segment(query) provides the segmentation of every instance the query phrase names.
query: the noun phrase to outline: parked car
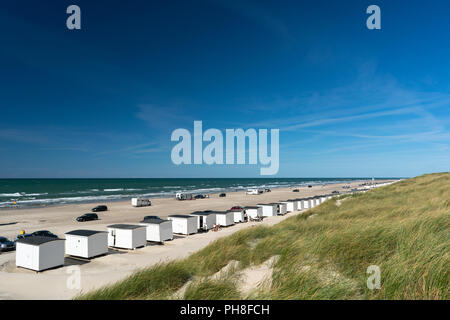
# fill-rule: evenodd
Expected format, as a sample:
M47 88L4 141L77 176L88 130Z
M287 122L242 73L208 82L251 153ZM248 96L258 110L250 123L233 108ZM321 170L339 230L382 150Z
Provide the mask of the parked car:
M312 185L308 185L308 188L312 188Z
M332 194L339 194L341 192L334 190L336 191L332 191Z
M162 220L159 216L145 216L144 219L145 220L155 219Z
M98 215L94 213L85 213L87 214L83 214L83 215L76 218L76 221L81 222L89 221L98 220Z
M271 189L267 188L263 191L267 192L271 192Z
M226 193L222 193L218 195L220 196L218 197L226 197Z
M299 192L299 189L294 189L293 192Z
M92 210L92 212L98 212L107 211L108 209L106 205L101 205L94 207Z
M47 230L42 230L34 232L30 235L35 236L41 236L45 237L58 238L58 236L54 234Z
M0 237L0 252L12 250L16 249L15 248L15 243L12 241L11 241L4 237Z
M245 209L241 206L234 206L229 210L232 211L241 211Z
M204 195L200 194L196 195L195 194L194 199L203 199L206 197Z

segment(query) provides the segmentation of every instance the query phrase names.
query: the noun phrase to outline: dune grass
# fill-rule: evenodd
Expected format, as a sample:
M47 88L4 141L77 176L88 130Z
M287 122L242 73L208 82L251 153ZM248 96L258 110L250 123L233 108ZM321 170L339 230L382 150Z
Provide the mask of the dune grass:
M204 280L190 283L184 293L184 299L243 299L247 296L239 290L239 283L232 279L212 280L208 278L218 272L232 260L240 261L239 268L243 269L251 265L258 265L276 255L281 256L275 265L270 289L258 290L250 296L257 299L449 299L450 239L450 172L426 175L406 180L365 193L343 196L347 198L338 205L334 198L300 215L291 217L272 227L256 227L242 230L230 236L220 239L185 259L147 268L114 285L76 297L80 299L169 299L190 280L200 278ZM381 272L381 288L373 290L367 288L366 282L369 275L365 272L370 265L377 265Z

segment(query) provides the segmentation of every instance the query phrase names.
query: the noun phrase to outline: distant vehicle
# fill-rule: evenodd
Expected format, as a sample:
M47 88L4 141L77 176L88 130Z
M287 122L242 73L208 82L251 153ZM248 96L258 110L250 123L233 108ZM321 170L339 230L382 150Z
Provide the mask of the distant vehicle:
M98 215L94 213L88 213L86 214L85 214L76 218L76 221L81 222L89 221L98 220Z
M339 194L339 191L335 191L337 190L333 191L332 190L332 194Z
M199 194L197 195L196 196L195 194L194 199L202 199L206 198L205 195Z
M242 211L245 209L241 206L234 206L229 210L232 211Z
M226 197L226 193L222 193L218 195L220 196L218 197Z
M193 195L188 193L183 193L179 192L177 193L176 194L176 199L179 200L192 200L194 199Z
M98 212L107 211L108 209L106 205L100 205L95 207L90 211L94 212Z
M146 198L142 198L138 197L139 198L133 198L131 199L131 203L133 207L138 207L151 206L151 200Z
M308 185L308 188L312 188L312 185Z
M263 191L266 192L271 192L271 189L267 188Z
M47 230L42 230L34 232L30 235L35 236L41 236L45 237L58 238L58 236L54 234Z
M0 252L12 250L16 249L15 248L15 243L12 241L11 241L4 237L0 237Z
M299 189L294 189L293 192L299 192Z
M246 193L248 195L256 195L260 193L258 189L248 189Z
M152 219L163 220L158 216L146 216L145 215L144 220L148 220Z

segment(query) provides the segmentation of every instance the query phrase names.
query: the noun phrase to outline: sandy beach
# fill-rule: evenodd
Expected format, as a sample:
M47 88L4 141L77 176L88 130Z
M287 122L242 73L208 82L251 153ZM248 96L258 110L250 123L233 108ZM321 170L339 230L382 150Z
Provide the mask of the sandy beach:
M0 254L0 299L70 299L81 292L85 292L122 279L140 268L147 267L159 262L186 257L190 254L203 248L216 239L229 235L239 230L260 225L272 225L301 212L295 212L282 216L266 218L263 222L242 223L227 228L223 228L218 232L211 232L197 234L186 237L178 236L163 245L150 244L146 247L132 251L124 251L112 250L111 254L93 259L88 263L68 258L64 267L39 273L15 267L15 252L11 252ZM0 211L0 235L13 239L23 229L27 232L42 230L48 230L63 238L66 232L78 229L85 229L106 231L108 225L116 223L137 223L146 215L157 215L164 218L172 214L186 214L199 210L226 210L235 205L251 205L330 193L336 190L342 193L346 192L343 186L357 187L362 181L353 181L352 183L320 185L309 188L301 187L299 192L292 192L292 188L272 189L272 192L256 195L247 195L243 192L230 192L222 199L216 193L205 199L186 201L178 201L173 198L160 198L152 199L152 207L133 208L129 201L105 203L98 203L108 205L109 211L99 213L99 221L78 223L75 218L89 211L96 204L77 204L64 206ZM81 289L68 289L67 282L73 271L72 265L78 265L81 273ZM377 183L388 182L379 179Z

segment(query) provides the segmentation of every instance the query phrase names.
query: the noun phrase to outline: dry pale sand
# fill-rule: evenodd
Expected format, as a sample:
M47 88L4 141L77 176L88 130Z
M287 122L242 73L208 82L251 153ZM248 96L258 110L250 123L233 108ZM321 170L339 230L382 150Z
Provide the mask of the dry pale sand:
M32 232L38 230L49 230L63 238L65 232L77 229L106 230L106 226L116 223L137 223L146 215L157 215L163 218L171 214L186 214L198 210L226 210L235 205L251 205L329 193L335 190L346 192L342 187L349 184L336 184L332 185L316 186L310 188L299 188L301 192L295 193L290 189L273 189L272 192L259 195L247 195L243 192L235 192L227 193L227 197L220 199L216 193L208 199L185 201L179 201L170 198L152 199L152 207L133 208L129 201L107 203L109 211L99 214L100 220L91 222L79 223L75 221L76 217L91 210L94 204L82 204L32 209L10 210L0 211L0 235L13 239L23 228L27 232ZM273 225L299 212L295 212L282 216L266 218L262 223L246 223L224 228L217 232L212 232L197 234L186 237L177 235L174 240L167 242L162 245L152 245L132 251L122 251L93 259L88 263L79 266L81 272L81 291L88 291L124 278L140 268L152 265L159 262L186 257L190 254L203 248L213 241L221 237L229 235L241 229L261 225ZM15 267L15 252L0 254L0 299L69 299L78 294L80 290L68 289L67 283L71 278L71 266L67 266L39 273ZM355 187L361 183L355 181L348 185Z

